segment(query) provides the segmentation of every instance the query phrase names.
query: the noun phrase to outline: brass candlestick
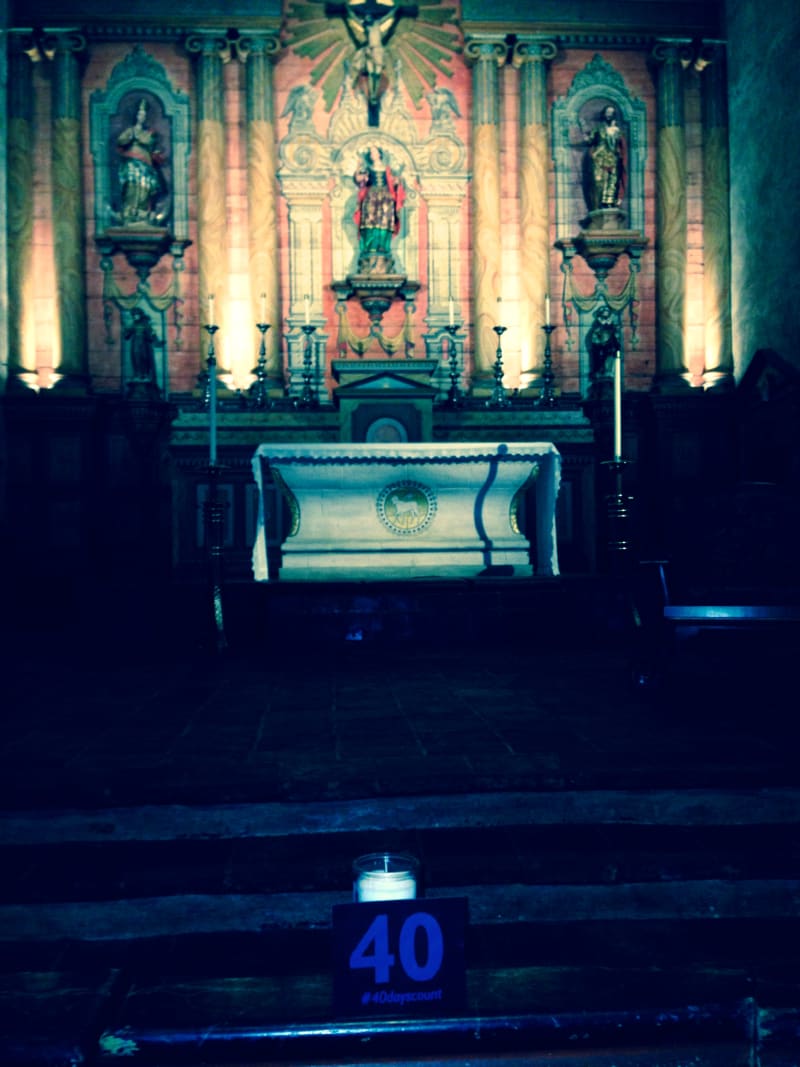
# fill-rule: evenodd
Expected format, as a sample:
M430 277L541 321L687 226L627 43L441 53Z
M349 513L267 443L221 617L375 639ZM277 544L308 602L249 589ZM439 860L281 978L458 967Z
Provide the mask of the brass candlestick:
M261 323L256 324L261 336L260 340L257 365L254 369L256 379L251 386L249 392L250 403L256 408L261 409L271 406L268 393L266 363L266 334L271 324Z
M221 498L218 485L221 467L212 464L209 468L209 491L205 506L205 517L207 536L209 571L212 613L216 652L224 652L228 646L224 622L223 599L223 579L224 561L223 554L225 513L227 505Z
M545 342L541 392L538 402L539 407L553 408L557 403L553 387L554 379L552 368L551 345L550 337L556 326L547 323L541 327L545 333Z
M444 328L449 335L448 350L450 385L446 401L448 405L455 407L460 406L463 402L463 394L458 384L459 380L458 356L455 341L456 334L459 328L457 324L450 324Z
M619 574L627 569L633 558L633 547L632 512L633 498L626 490L624 482L625 469L628 462L619 458L609 461L602 461L601 466L605 467L611 476L611 486L605 497L606 506L607 538L606 542L609 564L612 572Z
M203 394L202 403L204 409L210 409L212 397L212 388L214 392L214 399L216 399L216 362L214 342L214 334L218 331L219 327L214 324L208 324L203 327L209 335L209 345L207 353L207 361L206 370L201 377L203 384Z
M207 362L208 370L203 404L209 409L209 489L204 511L205 516L209 566L209 576L216 651L221 652L227 648L227 639L224 626L223 597L223 554L225 505L222 501L219 491L219 480L220 468L217 462L217 429L216 362L214 336L219 327L213 323L204 326L210 337Z
M494 383L492 394L486 403L486 407L509 407L510 403L503 385L503 357L501 341L503 333L508 329L500 324L492 328L498 337L495 362L493 371Z
M303 357L303 386L301 394L296 403L296 407L313 408L319 406L319 400L317 390L313 383L313 363L312 359L313 349L312 338L317 326L310 324L304 324L301 328L305 336L305 341Z

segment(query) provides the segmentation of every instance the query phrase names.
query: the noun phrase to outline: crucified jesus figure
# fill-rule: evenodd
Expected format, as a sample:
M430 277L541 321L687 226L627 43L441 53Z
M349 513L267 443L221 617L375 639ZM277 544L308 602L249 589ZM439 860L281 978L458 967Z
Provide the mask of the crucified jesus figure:
M327 15L342 17L356 49L356 57L354 68L359 76L365 78L368 107L368 125L378 127L379 121L382 84L387 64L385 48L402 18L415 18L419 12L417 6L399 3L395 0L384 2L380 0L365 0L353 3L348 0L344 3L327 3L326 10Z

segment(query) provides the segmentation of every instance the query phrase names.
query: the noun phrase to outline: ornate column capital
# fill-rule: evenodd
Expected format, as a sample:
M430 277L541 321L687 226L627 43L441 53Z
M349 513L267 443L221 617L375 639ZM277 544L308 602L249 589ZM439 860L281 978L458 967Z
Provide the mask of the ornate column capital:
M472 33L466 36L463 53L467 64L473 66L479 63L493 63L500 67L505 65L508 55L508 44L506 34L488 33Z
M724 43L719 41L704 41L700 43L694 64L695 70L701 74L701 81L703 124L706 129L728 126L728 110L726 64L726 51Z
M534 125L547 126L547 96L546 92L547 72L547 64L556 56L558 49L554 41L543 36L531 34L517 36L512 49L511 64L519 72L520 94L520 122L523 127Z
M657 64L657 120L659 129L684 126L684 100L682 74L691 64L693 57L692 43L687 38L665 38L655 42L650 58Z
M691 39L685 38L660 38L655 41L651 53L652 60L657 64L667 66L679 64L683 70L690 66L694 57Z
M232 47L236 57L241 62L245 64L250 57L262 57L271 58L275 56L281 51L280 32L279 27L262 30L249 30L238 35L232 42Z
M9 72L7 91L9 118L21 118L28 122L33 120L34 100L32 88L32 68L34 63L40 61L42 57L33 34L28 33L24 34L8 33L8 58Z
M724 65L726 57L726 46L724 41L715 39L703 39L697 45L693 61L694 69L701 74L707 67L712 66Z
M27 56L31 63L40 62L45 58L41 35L33 32L29 29L23 30L16 30L12 28L7 31L8 50L9 58Z
M45 29L42 41L42 46L47 57L51 58L58 53L70 53L77 54L82 52L86 49L87 43L86 37L77 29L71 28L67 29Z
M198 119L202 121L207 120L222 124L224 119L223 82L222 65L230 61L231 55L230 40L216 30L202 29L193 33L185 39L186 51L197 56L197 90L196 99Z
M511 54L511 63L516 69L528 63L546 63L552 60L558 54L558 47L552 39L544 36L533 34L518 34L512 47Z
M185 47L187 51L205 58L216 58L225 63L231 60L231 41L216 29L195 29L185 40Z
M80 69L79 58L85 53L87 41L84 35L73 29L44 30L43 42L44 54L53 60L54 70L52 101L54 119L79 119L81 114L80 83Z
M508 56L508 44L506 35L494 33L478 33L466 37L464 48L465 61L472 67L473 95L472 125L474 129L487 125L497 127L500 121L499 106L499 69L506 64Z

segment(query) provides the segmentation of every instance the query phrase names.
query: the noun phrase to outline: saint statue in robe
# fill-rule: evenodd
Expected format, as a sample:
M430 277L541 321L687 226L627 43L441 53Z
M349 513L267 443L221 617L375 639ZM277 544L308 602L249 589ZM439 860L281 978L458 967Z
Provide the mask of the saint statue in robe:
M358 271L363 274L382 274L391 273L394 266L391 248L392 239L400 232L403 205L405 201L405 188L399 177L393 173L380 147L372 144L363 155L363 159L354 175L354 181L358 189L357 204L354 219L359 235L359 248Z
M161 168L164 158L158 147L158 133L146 125L147 101L142 98L138 104L134 124L126 128L118 135L117 146L120 156L118 175L121 199L121 218L123 225L138 224L158 225L163 222L163 216L157 213L157 202L166 192L166 183Z
M618 208L623 195L625 178L625 146L623 132L618 121L616 108L611 104L604 108L601 123L590 133L585 134L587 148L584 163L584 190L587 206L590 211Z
M138 307L134 307L131 312L131 323L125 330L123 336L130 344L130 358L133 375L132 382L137 383L155 383L155 348L164 345L158 337L150 320L144 310Z

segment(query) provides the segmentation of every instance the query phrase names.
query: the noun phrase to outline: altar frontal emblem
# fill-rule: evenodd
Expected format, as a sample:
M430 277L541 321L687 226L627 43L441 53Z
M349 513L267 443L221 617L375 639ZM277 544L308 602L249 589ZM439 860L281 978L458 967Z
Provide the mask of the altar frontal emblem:
M391 484L383 489L378 496L376 504L380 519L391 532L401 535L410 535L419 533L429 525L435 516L437 504L435 494L429 487L414 481L399 481Z

